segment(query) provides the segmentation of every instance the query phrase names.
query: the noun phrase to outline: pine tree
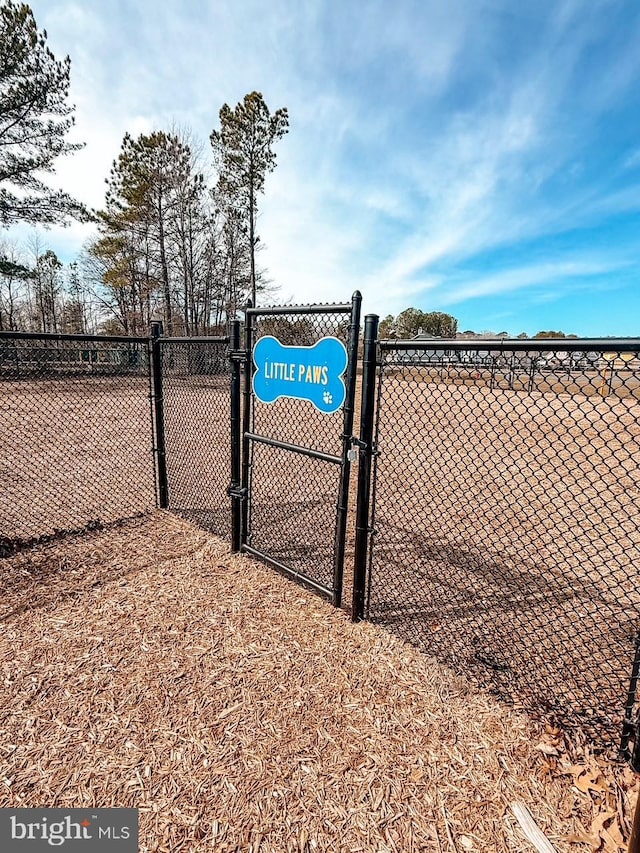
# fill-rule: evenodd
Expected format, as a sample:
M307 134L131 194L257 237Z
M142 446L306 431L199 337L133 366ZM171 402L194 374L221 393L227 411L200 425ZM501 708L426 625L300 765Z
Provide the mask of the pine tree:
M261 93L253 91L232 109L225 103L219 113L220 129L211 133L210 140L221 171L220 180L220 191L236 201L246 228L249 242L250 282L253 304L256 305L256 269L255 256L258 239L256 233L257 195L264 190L265 175L275 169L276 157L273 147L274 143L282 138L288 131L288 113L286 108L280 108L272 116Z
M164 307L165 330L170 334L173 330L174 320L171 266L173 266L172 245L179 217L178 209L185 196L184 186L191 182L194 193L198 182L191 174L191 151L177 136L158 131L148 135L142 135L134 140L129 134L125 135L118 159L114 162L108 184L105 212L101 214L104 235L108 237L121 236L127 230L133 238L131 247L137 256L133 264L143 281L142 289L149 293L153 284L159 283ZM193 203L193 194L187 191L186 195Z
M28 5L7 0L2 0L0 7L0 224L10 224L20 221L45 224L64 223L71 217L86 222L92 218L86 208L66 193L52 189L43 182L41 175L53 172L55 159L78 150L83 145L67 142L66 137L74 122L74 106L68 103L70 64L69 56L59 62L47 46L47 32L38 30L32 11Z
M0 331L13 330L20 328L20 324L24 298L25 283L33 277L33 271L24 264L15 246L3 240L0 244Z
M60 331L59 324L59 298L62 287L61 276L62 264L56 255L52 250L47 250L44 254L38 257L34 273L34 282L37 308L42 331L58 333Z

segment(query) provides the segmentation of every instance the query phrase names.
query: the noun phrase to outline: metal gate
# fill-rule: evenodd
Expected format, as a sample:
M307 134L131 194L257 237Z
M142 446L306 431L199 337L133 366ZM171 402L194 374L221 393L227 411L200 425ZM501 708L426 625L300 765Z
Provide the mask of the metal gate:
M241 515L240 550L256 557L340 606L346 535L356 376L361 299L357 291L348 304L248 308L245 315L244 348L239 350L238 330L232 330L232 354L235 382L239 383L242 368L243 385L241 442L235 442L234 472L231 490L236 518ZM284 396L267 403L258 398L252 380L255 372L254 347L265 336L273 336L276 346L310 348L326 337L338 338L345 345L348 357L344 377L345 397L343 407L331 415L321 411L309 399L294 399ZM232 420L240 421L239 400L232 401Z

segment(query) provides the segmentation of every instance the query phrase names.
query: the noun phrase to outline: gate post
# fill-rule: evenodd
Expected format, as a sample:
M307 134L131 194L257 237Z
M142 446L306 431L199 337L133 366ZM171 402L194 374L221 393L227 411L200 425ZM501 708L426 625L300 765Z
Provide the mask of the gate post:
M162 367L160 340L163 333L163 321L151 321L152 378L153 386L152 394L153 398L155 421L155 452L158 480L158 504L160 508L165 509L169 506L165 442Z
M240 552L241 543L242 507L241 474L241 390L240 386L241 376L240 321L235 319L231 321L230 336L231 382L230 415L231 441L231 483L229 492L231 496L232 527L231 534L233 552Z
M243 401L241 446L242 450L241 477L241 486L243 497L241 513L241 545L247 544L249 497L250 451L250 443L246 435L251 429L251 388L253 363L252 357L253 319L249 309L253 307L252 301L248 300L246 305L244 325L244 368Z
M352 297L352 307L348 338L348 362L345 386L346 393L343 414L343 433L342 462L337 510L336 534L334 550L333 595L332 603L337 607L341 607L348 508L351 463L350 452L352 447L356 380L357 376L358 348L362 296L359 291L355 291Z
M369 532L371 465L373 453L373 436L375 397L376 356L379 316L370 314L365 317L364 334L363 369L359 442L360 454L358 469L357 503L356 510L356 527L352 613L352 621L359 621L364 618Z

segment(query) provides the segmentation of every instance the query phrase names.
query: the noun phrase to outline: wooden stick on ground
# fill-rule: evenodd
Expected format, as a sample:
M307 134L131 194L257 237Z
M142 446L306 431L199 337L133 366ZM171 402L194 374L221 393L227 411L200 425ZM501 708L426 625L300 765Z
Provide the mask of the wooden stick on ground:
M517 801L511 804L511 810L518 822L526 838L535 848L540 853L557 853L557 851L538 827L526 806L521 802Z

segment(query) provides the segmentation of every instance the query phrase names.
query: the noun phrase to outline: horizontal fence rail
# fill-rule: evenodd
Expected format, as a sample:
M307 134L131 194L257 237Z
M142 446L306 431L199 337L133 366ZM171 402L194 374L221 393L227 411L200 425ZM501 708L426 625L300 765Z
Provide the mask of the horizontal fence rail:
M155 506L153 461L151 445L149 340L126 337L0 333L0 553L7 553L30 542L89 527L97 527L150 510Z
M146 337L137 336L115 335L102 335L74 333L34 332L12 331L0 331L0 338L4 340L13 340L58 341L62 342L66 341L85 342L131 343L138 344L148 341Z

